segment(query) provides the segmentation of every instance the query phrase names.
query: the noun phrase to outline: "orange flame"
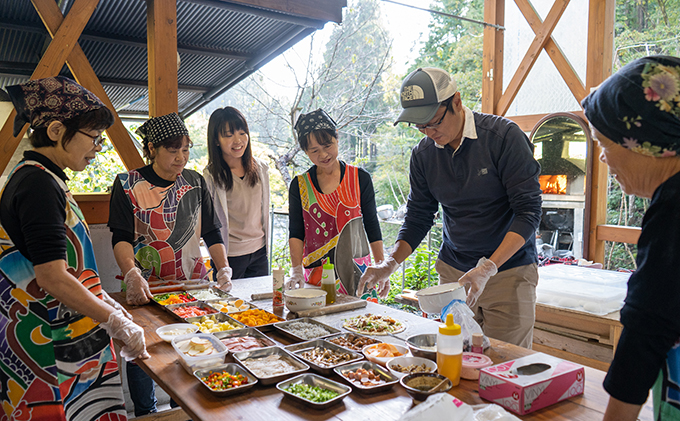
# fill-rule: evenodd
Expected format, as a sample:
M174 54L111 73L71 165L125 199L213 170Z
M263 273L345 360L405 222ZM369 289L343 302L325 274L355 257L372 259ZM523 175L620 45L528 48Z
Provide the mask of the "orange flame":
M567 175L542 175L538 177L541 189L544 194L566 194L567 182Z

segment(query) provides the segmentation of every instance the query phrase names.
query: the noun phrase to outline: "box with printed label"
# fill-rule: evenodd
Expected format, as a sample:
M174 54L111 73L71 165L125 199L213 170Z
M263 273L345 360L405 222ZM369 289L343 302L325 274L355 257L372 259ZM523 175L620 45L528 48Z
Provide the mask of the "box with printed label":
M537 353L524 357L481 369L479 380L479 393L480 397L504 407L520 415L526 414L583 393L585 383L583 366L542 353Z

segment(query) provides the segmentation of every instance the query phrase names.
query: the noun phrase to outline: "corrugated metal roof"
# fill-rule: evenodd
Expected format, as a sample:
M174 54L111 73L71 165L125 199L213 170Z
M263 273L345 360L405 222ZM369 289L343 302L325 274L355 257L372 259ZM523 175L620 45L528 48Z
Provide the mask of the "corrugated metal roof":
M178 52L182 61L178 73L180 114L186 117L199 109L213 98L228 89L310 33L324 25L327 19L293 14L257 6L243 5L247 0L185 0L177 2ZM148 76L146 36L146 2L138 0L101 0L79 39L80 45L115 107L122 116L131 115L147 116L148 108ZM4 1L0 11L0 87L22 82L29 78L50 42L50 38L37 12L29 1ZM64 0L58 3L63 13L68 13L74 0ZM308 0L298 0L297 9L303 9L312 3ZM332 0L333 7L338 9L345 5L344 0ZM60 74L73 77L65 65ZM286 6L293 6L296 0L288 0Z

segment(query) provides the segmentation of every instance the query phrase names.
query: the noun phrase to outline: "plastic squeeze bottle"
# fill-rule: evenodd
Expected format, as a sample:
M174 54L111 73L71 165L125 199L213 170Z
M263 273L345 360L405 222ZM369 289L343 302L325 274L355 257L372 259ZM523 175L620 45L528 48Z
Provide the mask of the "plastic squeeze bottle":
M323 269L321 285L322 290L327 291L326 300L326 306L335 303L336 299L336 281L335 276L334 265L330 263L323 263Z
M481 354L483 354L483 334L481 333L473 333L472 336L472 341L471 352Z
M282 311L284 304L283 296L284 284L284 270L280 268L272 270L273 288L273 306L274 310Z
M446 318L446 324L439 324L439 331L437 337L437 360L438 372L451 380L453 386L457 386L460 381L460 375L462 367L462 361L463 343L460 325L454 323L453 314L448 314Z

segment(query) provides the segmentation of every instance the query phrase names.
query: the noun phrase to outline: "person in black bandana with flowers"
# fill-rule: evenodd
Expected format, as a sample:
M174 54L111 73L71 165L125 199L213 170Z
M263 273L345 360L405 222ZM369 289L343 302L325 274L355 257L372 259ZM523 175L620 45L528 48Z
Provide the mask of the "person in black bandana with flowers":
M231 290L231 269L227 264L226 250L220 230L221 225L214 211L212 200L204 178L193 170L185 169L192 144L184 123L176 113L148 119L137 131L143 141L144 154L150 164L141 168L117 175L112 190L108 225L111 231L114 255L124 277L127 303L137 305L148 303L151 298L148 280L175 281L206 279L209 275L199 248L200 237L205 241L217 272L215 279L222 290L227 291ZM156 411L155 398L152 380L135 364L126 364L128 381L137 416Z
M612 362L604 382L604 388L611 396L603 419L620 421L635 420L651 389L654 396L654 420L680 420L680 281L678 271L680 252L680 58L665 56L648 56L628 64L604 82L581 103L601 150L600 159L607 165L625 193L652 199L643 219L641 235L638 241L637 270L629 278L627 296L621 312L621 322L624 327Z
M67 184L66 168L76 171L83 171L102 149L102 132L114 123L113 113L93 94L69 78L57 76L6 87L17 114L14 123L14 137L20 133L25 124L30 124L29 141L33 147L11 172L0 196L0 345L0 419L69 420L127 420L119 373L111 338L124 342L121 354L125 359L148 358L143 329L132 321L132 317L102 289L88 226Z

